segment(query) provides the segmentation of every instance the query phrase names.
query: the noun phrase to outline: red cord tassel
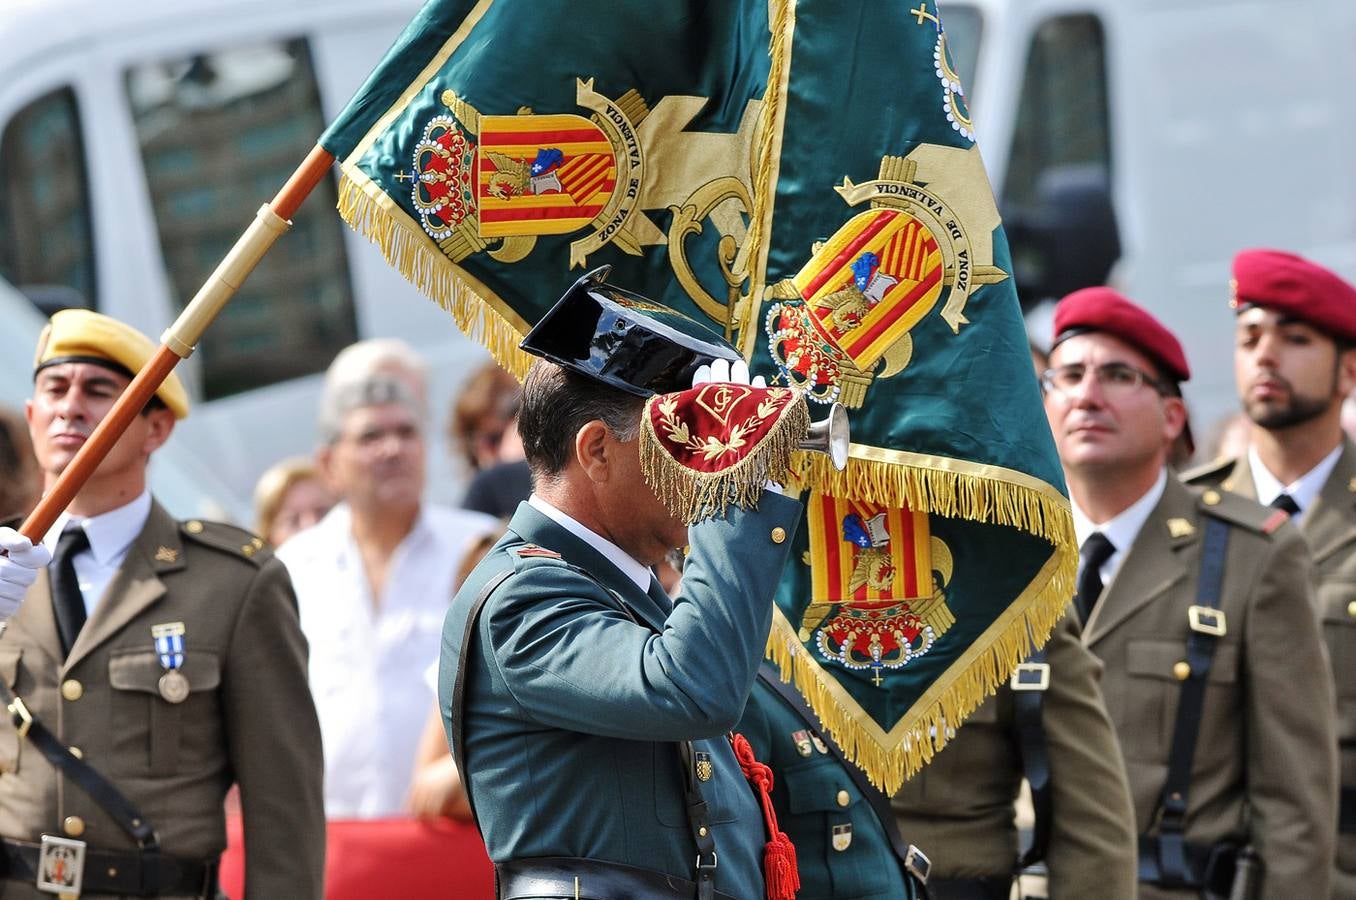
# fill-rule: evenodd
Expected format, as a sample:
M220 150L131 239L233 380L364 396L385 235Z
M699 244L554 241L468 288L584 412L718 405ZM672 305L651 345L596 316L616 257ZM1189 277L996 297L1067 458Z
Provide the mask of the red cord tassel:
M757 792L763 810L766 827L771 838L765 847L764 866L767 900L793 900L800 886L795 849L787 835L779 829L770 794L773 786L773 776L771 768L757 760L749 743L742 735L736 733L731 736L732 746L745 778Z

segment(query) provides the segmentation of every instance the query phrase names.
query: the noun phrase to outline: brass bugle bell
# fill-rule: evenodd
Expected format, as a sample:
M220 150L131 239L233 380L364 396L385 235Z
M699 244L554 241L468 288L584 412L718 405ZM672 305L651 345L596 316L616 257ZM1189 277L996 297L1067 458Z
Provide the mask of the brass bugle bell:
M818 422L812 422L805 437L798 444L799 449L827 454L836 471L843 471L846 467L849 455L850 431L847 413L840 404L836 402L830 406L828 417Z

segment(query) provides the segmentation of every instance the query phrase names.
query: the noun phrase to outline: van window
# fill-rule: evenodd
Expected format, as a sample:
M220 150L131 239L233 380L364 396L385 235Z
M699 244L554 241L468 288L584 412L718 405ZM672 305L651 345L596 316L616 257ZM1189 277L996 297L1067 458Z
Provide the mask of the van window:
M96 299L90 192L77 102L73 91L65 86L35 99L11 118L0 137L0 275L27 294L55 305L92 307Z
M1036 29L1031 43L1015 123L1012 149L1004 185L1004 206L1027 206L1034 200L1041 177L1053 168L1094 166L1109 174L1111 161L1104 32L1097 16L1081 14L1049 18Z
M181 307L189 301L251 221L311 149L325 125L307 43L299 40L219 49L179 59L154 62L129 69L125 82L144 164L164 261L175 298ZM206 333L199 349L204 397L211 400L324 370L337 351L357 339L356 320L341 220L334 212L337 192L332 178L326 178L293 218L293 229L281 237Z

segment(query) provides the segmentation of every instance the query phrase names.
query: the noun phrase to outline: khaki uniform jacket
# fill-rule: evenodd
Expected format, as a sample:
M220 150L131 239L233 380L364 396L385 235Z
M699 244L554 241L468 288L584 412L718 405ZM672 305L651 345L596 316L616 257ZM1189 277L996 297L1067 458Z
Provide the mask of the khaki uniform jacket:
M322 755L318 722L307 684L306 649L287 572L259 540L232 526L192 521L180 525L155 503L143 530L81 632L63 665L46 571L42 572L0 639L0 676L59 740L82 751L83 759L113 783L156 827L164 854L205 860L217 858L226 844L223 799L232 782L239 782L248 855L246 898L319 898L322 893L325 827L322 802ZM77 836L92 848L134 853L135 843L81 788L58 773L6 718L0 725L0 836L36 842L42 833ZM161 699L157 685L163 671L150 632L155 623L184 622L184 673L192 692L178 705ZM2 897L52 897L16 881L0 881Z
M1321 626L1333 671L1337 695L1337 733L1339 744L1341 783L1348 789L1356 789L1356 445L1346 439L1342 454L1314 504L1300 518L1299 525L1313 556ZM1214 485L1249 498L1256 498L1255 485L1247 457L1206 466L1187 475L1191 483ZM1339 835L1333 898L1356 898L1356 834Z
M1317 625L1309 554L1299 531L1273 511L1246 500L1212 490L1197 494L1170 476L1164 492L1090 616L1082 639L1105 664L1101 688L1121 742L1139 834L1156 833L1154 819L1164 785L1182 684L1175 675L1187 652L1188 608L1196 603L1206 515L1218 517L1230 526L1220 605L1227 633L1218 640L1207 682L1191 777L1185 826L1187 841L1205 845L1249 832L1266 868L1260 898L1324 898L1330 889L1337 789L1332 682ZM1194 896L1141 885L1141 898Z
M1058 624L1046 648L1051 680L1041 706L1051 774L1053 816L1047 857L1051 898L1131 897L1136 883L1135 839L1129 791L1117 741L1098 686L1101 664L1081 643L1076 618L1070 613ZM1019 853L1014 807L1023 775L1010 687L1004 687L969 717L951 742L893 798L901 834L929 854L936 879L1011 876Z

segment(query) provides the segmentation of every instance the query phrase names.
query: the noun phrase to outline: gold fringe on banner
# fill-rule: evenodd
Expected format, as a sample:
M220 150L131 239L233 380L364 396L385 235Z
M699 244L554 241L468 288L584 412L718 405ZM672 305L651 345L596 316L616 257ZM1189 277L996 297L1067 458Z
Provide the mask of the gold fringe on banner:
M646 482L669 511L689 525L713 515L722 514L731 504L745 508L755 508L768 480L782 482L790 468L793 455L811 425L808 407L803 397L798 397L777 411L777 418L760 440L733 464L718 471L706 472L690 468L675 457L656 431L651 409L655 404L676 403L676 394L651 397L642 415L640 446L642 474ZM706 439L692 434L686 423L678 421L690 441L700 444Z
M947 743L953 730L1008 679L1017 665L1048 638L1066 609L1074 588L1077 555L1074 543L1056 544L1051 556L1024 593L950 666L888 733L864 713L842 685L808 651L781 610L775 607L766 656L778 665L783 679L793 682L850 760L860 767L875 784L891 796Z
M852 444L847 467L841 472L834 469L827 458L817 454L798 453L792 467L794 486L888 506L906 506L915 511L1013 527L1058 545L1076 546L1069 501L1054 488L1037 479L1013 470L947 458Z
M467 336L481 344L501 366L521 380L535 358L517 347L524 335L494 307L491 293L486 287L453 263L431 243L431 239L418 228L363 174L353 175L345 165L341 169L338 210L344 221L379 247L385 259L419 290L452 315L457 325Z

